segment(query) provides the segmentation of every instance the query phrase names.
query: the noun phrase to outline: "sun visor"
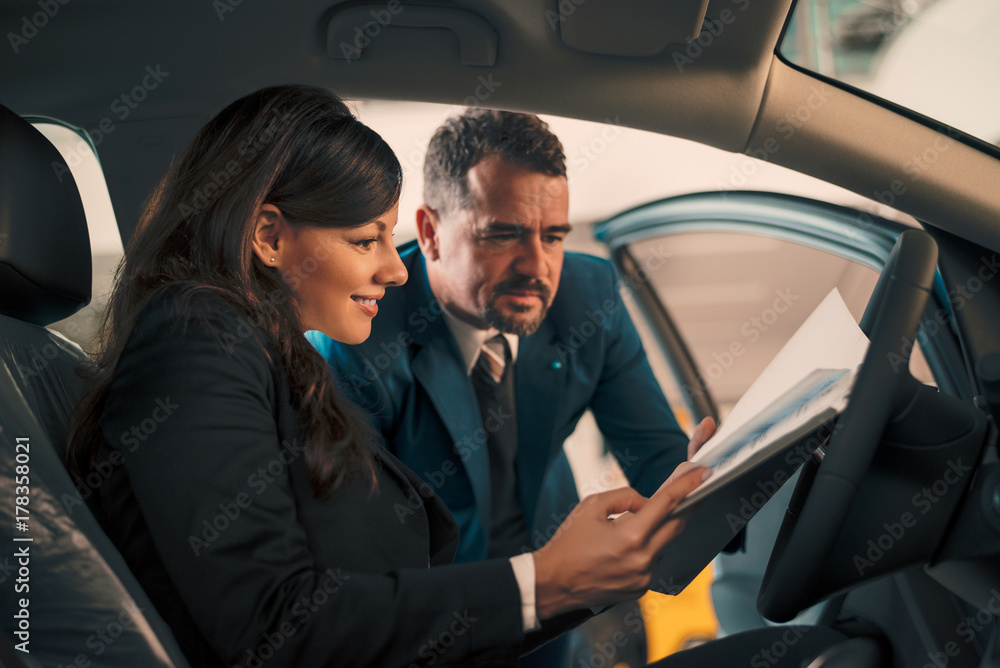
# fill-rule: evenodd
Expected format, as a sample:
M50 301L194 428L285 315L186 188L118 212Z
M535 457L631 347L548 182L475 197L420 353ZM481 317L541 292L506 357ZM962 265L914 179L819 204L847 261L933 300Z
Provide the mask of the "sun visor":
M563 42L572 49L595 54L631 57L645 57L658 54L669 44L682 44L690 42L700 34L708 6L709 0L559 0L557 8L546 12L546 17L554 30L558 27Z

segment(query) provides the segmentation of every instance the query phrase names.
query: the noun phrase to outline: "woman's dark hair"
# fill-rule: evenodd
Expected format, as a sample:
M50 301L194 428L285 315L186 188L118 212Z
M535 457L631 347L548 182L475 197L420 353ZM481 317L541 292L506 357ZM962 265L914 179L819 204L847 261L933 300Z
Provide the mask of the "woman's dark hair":
M100 439L99 420L117 363L141 312L154 297L169 289L180 313L190 313L190 298L207 290L222 296L263 330L280 357L291 386L293 402L305 427L305 457L315 495L325 497L352 474L374 471L376 434L358 410L340 394L325 359L306 341L292 289L276 268L265 266L251 249L258 212L267 203L275 205L290 223L337 227L359 226L378 218L398 202L402 173L396 156L379 135L356 119L338 96L317 87L283 86L260 90L232 103L204 126L150 197L118 270L102 326L89 384L73 415L66 455L67 465L79 481L93 468Z

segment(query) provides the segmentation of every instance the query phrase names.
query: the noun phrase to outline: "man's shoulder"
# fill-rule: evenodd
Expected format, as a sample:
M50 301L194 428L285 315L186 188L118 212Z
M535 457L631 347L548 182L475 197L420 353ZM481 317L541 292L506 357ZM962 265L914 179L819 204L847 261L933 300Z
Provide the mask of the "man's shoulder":
M409 330L408 319L413 311L419 312L421 306L426 306L420 302L426 301L425 293L426 271L422 254L415 240L397 247L398 253L408 273L407 281L403 285L388 287L383 298L379 301L379 313L373 320L370 340L378 341L396 338L400 332Z
M575 252L565 253L557 298L580 300L588 302L596 301L600 302L612 295L617 291L615 270L611 262L607 259L588 254Z

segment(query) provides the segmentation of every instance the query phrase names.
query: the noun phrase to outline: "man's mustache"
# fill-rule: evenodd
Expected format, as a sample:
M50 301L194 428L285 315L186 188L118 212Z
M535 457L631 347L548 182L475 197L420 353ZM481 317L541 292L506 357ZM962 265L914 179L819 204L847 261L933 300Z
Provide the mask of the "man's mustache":
M524 278L519 277L507 280L497 285L494 289L494 295L498 296L505 293L520 292L533 292L537 293L544 303L548 304L551 293L551 289L547 284L538 279Z

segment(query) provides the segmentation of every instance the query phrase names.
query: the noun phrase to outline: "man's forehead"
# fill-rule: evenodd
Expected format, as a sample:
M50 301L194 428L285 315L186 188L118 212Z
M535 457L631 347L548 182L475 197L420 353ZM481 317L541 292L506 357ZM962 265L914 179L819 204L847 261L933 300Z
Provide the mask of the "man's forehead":
M491 156L480 161L470 169L467 175L468 191L474 202L490 205L497 205L509 200L526 205L545 206L568 196L568 185L565 177L552 175L530 169L495 156Z

